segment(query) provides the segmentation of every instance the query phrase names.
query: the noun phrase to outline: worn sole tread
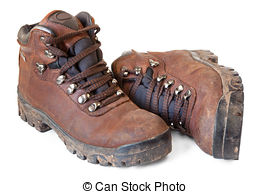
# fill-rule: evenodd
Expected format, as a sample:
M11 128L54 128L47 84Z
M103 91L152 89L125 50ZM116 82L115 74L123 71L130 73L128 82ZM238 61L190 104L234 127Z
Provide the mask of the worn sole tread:
M238 73L232 68L223 66L218 64L218 57L211 52L207 50L195 50L190 52L194 59L212 68L217 72L218 72L222 80L223 86L223 95L220 100L217 110L215 127L213 139L213 156L216 158L231 159L235 159L235 160L239 158L240 144L243 118L244 96L242 80Z
M23 121L27 122L30 126L34 127L41 132L45 132L53 129L64 143L69 152L73 154L76 154L78 158L82 160L86 160L90 163L97 164L104 166L108 166L125 167L137 165L142 165L150 163L158 160L165 157L171 150L171 135L169 130L162 134L152 139L132 144L121 146L118 148L106 148L89 145L79 141L70 136L66 133L51 119L45 114L39 110L35 109L22 98L19 93L18 97L19 115Z

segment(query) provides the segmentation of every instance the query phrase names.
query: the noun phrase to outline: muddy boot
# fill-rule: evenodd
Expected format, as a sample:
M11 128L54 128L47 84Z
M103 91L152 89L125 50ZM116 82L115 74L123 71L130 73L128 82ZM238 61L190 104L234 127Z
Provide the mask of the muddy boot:
M99 27L94 23L94 19L86 12L81 12L75 17L62 11L52 11L40 23L22 26L18 34L18 41L20 45L18 99L20 117L39 131L43 132L53 129L62 140L70 152L77 155L80 159L87 160L92 163L100 163L101 165L126 166L149 163L165 157L171 150L171 135L165 122L157 116L139 108L129 100L119 87L116 80L112 78L112 74L108 69L103 59L96 33L99 31Z
M113 63L112 67L113 71L125 93L140 107L161 116L173 129L179 130L183 133L193 137L198 145L202 150L216 158L233 159L238 159L243 115L243 87L241 79L236 71L230 68L218 65L218 57L209 51L197 50L199 51L173 51L161 53L157 52L139 53L132 51L125 53Z

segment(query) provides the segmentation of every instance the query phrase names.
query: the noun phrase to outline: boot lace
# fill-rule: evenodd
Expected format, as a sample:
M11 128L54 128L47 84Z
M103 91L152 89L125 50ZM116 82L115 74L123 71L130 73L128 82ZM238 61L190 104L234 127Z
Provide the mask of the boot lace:
M97 40L96 35L100 30L99 25L92 25L81 29L77 31L68 33L61 36L53 37L47 37L43 39L44 43L48 48L47 52L47 56L52 58L56 56L57 57L68 57L68 53L58 48L57 45L65 40L69 39L73 37L92 30L95 33L89 34L94 44L85 49L75 56L69 58L67 62L60 68L59 74L56 82L60 85L64 82L70 83L70 84L66 93L71 94L77 89L84 89L85 93L78 98L78 103L82 104L89 100L95 101L89 106L88 110L93 113L97 108L101 108L119 99L123 94L122 90L119 90L116 80L112 78L112 74L106 65L106 63L103 59L99 61L95 64L89 67L83 71L73 76L67 76L66 72L84 58L90 54L97 51L102 44ZM94 94L94 91L106 84L108 84L108 88L104 89L102 92ZM94 75L101 73L103 74L97 77L87 81L87 78Z
M184 128L187 116L187 112L189 104L189 100L192 94L191 90L187 89L184 94L184 86L180 85L173 91L169 88L176 82L173 80L167 80L167 75L160 75L151 80L146 91L146 98L144 103L143 108L161 116L165 121L173 127L180 129L182 133L189 134L189 130ZM132 82L134 83L132 87L129 92L130 98L136 101L135 94L144 77L144 76L141 72L141 67L136 67L133 69L129 69L124 66L121 68L120 79L120 86L123 85L123 82ZM175 101L173 113L173 117L169 119L169 112L168 108L173 99ZM160 63L151 59L149 61L150 65L147 70L151 69L153 72L155 67ZM162 108L162 112L159 111L159 107L160 99L161 95L163 95ZM130 74L136 76L127 76Z

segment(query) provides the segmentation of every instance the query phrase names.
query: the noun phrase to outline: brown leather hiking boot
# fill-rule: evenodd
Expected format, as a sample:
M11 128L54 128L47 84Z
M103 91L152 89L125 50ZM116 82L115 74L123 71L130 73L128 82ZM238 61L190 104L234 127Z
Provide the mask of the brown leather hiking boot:
M241 79L238 74L234 70L217 64L217 57L212 53L208 51L173 51L161 53L157 52L139 53L132 51L124 54L113 63L112 69L120 84L125 93L140 107L159 115L170 125L175 129L179 129L182 133L192 136L202 150L216 158L233 159L238 159L241 133L243 112L243 87Z
M18 98L19 108L19 113L22 119L43 133L53 128L71 153L75 154L82 159L86 159L92 163L98 163L102 165L125 166L148 163L165 157L171 150L171 135L165 122L157 116L139 108L129 100L119 87L116 80L112 78L112 74L108 69L103 59L99 41L96 36L99 29L94 20L87 12L81 12L75 17L63 11L52 11L41 22L33 25L25 25L19 30L18 41L20 45Z

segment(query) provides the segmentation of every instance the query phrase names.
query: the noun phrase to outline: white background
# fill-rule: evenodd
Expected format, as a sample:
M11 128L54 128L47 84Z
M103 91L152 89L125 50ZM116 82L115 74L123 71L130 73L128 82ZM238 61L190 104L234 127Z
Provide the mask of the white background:
M15 2L9 0L1 3L1 43L0 47L1 59L1 74L0 116L1 120L0 149L0 193L4 194L9 193L85 193L81 187L85 181L121 184L122 181L131 181L135 183L162 181L169 183L180 182L186 184L186 193L269 193L270 154L269 99L269 85L270 69L269 58L270 32L269 28L270 10L269 1L265 0L247 1L190 1L159 1L155 0L113 1L96 0L80 1L52 1L48 0L39 2L35 0L31 1L24 0ZM105 60L110 64L125 50L133 48L138 51L164 51L176 49L209 49L219 56L219 63L236 69L243 79L245 95L245 105L241 147L239 161L225 161L215 159L201 151L191 139L173 132L173 151L164 160L145 166L125 168L104 167L88 163L79 159L67 151L64 145L54 132L40 133L19 118L17 105L18 57L19 46L16 41L17 32L22 25L39 22L46 14L55 9L61 9L75 15L81 11L86 11L95 17L96 23L101 26L101 31L98 35L101 41Z

